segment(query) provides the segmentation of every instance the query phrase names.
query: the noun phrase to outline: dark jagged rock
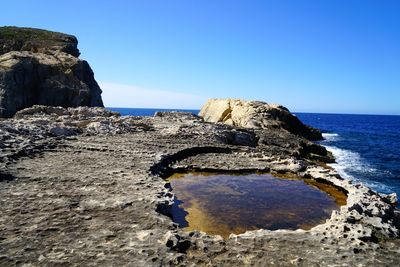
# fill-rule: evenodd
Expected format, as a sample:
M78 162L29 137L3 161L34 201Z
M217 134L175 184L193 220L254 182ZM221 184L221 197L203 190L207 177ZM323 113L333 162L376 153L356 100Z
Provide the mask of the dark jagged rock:
M61 106L66 107L89 106L103 106L101 95L101 90L96 81L92 70L87 62L78 58L77 40L74 36L34 29L10 27L2 27L0 31L0 117L11 117L19 110L35 105Z

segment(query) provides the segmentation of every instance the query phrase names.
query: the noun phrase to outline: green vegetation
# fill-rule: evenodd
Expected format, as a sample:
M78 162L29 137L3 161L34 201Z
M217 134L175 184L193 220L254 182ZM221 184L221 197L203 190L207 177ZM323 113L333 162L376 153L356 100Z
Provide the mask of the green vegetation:
M52 40L67 36L67 35L61 33L44 30L40 29L28 28L22 28L10 26L6 26L4 27L0 27L0 39L8 39L29 40Z

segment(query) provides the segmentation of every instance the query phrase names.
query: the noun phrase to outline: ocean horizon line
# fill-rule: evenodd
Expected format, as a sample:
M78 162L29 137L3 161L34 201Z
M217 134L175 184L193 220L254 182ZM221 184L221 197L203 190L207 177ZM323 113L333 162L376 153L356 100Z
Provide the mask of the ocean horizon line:
M345 115L376 116L400 116L400 114L394 114L374 113L352 113L344 112L346 113L330 112L319 112L299 111L294 111L290 110L292 113L297 114L312 114L333 115ZM168 110L175 111L173 110L180 111L199 111L202 109L200 108L171 108L151 107L113 107L107 106L104 108L113 109L126 109L147 110Z

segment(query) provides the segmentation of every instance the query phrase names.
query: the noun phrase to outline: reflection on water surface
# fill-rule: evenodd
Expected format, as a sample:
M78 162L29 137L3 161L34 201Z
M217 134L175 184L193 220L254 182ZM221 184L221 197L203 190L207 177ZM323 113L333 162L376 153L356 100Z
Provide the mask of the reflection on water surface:
M247 230L264 229L274 230L279 229L308 229L323 222L330 217L332 210L338 209L339 204L344 204L345 195L337 190L326 185L310 184L306 184L304 180L296 179L277 178L269 174L258 174L240 175L218 174L190 173L170 176L169 180L176 197L176 202L173 208L173 220L186 230L198 230L213 234L219 234L226 238L232 233L243 233Z

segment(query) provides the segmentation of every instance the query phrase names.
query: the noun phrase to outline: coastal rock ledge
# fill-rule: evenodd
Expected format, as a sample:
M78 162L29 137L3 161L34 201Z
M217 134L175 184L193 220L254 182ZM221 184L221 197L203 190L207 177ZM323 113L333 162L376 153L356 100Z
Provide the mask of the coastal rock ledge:
M396 196L379 194L365 186L343 179L332 169L310 159L307 155L319 152L317 143L313 149L305 149L311 142L282 128L260 129L241 128L221 123L209 123L192 113L160 112L152 117L123 116L99 107L83 107L73 108L35 106L18 112L13 118L0 120L0 266L226 266L400 266L400 238L398 212L395 208ZM170 219L170 212L176 199L173 188L164 178L172 173L188 170L200 171L249 172L259 171L298 177L334 186L346 193L348 201L328 219L310 230L250 230L243 234L231 234L227 239L197 231L185 232Z
M101 95L101 90L96 81L92 70L87 62L78 58L80 53L77 47L78 42L75 36L38 29L11 27L0 27L0 117L11 117L19 110L35 105L59 106L66 107L89 106L103 106Z
M310 141L323 138L319 131L303 124L284 107L257 101L225 100L209 100L200 112L201 117L191 113L171 112L157 112L154 117L124 116L101 107L87 106L102 106L101 92L86 61L80 60L75 37L58 33L26 28L4 27L0 29L0 117L10 117L0 121L0 266L261 266L400 266L400 219L396 208L397 196L378 193L363 185L341 178L336 171L325 164L334 160L325 148ZM347 195L346 203L331 214L330 218L309 230L250 230L242 234L231 234L227 239L197 231L185 232L171 218L171 211L177 199L170 183L163 179L173 173L187 171L261 172L284 177L296 177L333 186Z

